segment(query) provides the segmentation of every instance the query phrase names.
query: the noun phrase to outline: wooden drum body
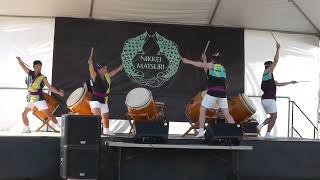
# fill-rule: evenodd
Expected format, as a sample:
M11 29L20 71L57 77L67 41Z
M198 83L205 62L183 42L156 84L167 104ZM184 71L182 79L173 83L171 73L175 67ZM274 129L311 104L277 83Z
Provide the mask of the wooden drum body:
M90 99L92 96L92 94L88 91L86 87L81 87L79 88L78 88L70 94L68 98L66 103L68 108L74 113L76 113L80 115L92 115L91 109L89 103Z
M256 111L256 109L254 105L246 95L242 94L227 100L229 101L228 102L228 108L230 113L234 119L236 123L240 123L245 121L251 117ZM198 123L199 119L200 109L202 100L205 95L207 91L201 91L203 92L199 92L194 98L193 96L192 100L187 104L186 109L186 115L190 120L193 123ZM210 119L214 119L219 117L223 114L219 113L218 112L219 108L216 104L212 109L208 109L206 112L206 121L207 123Z
M152 95L150 91L144 88L136 88L134 89L133 89L127 94L125 103L126 103L128 110L128 114L133 120L138 121L153 120L157 118L157 114L156 105L153 99Z
M241 123L249 119L256 111L256 109L254 105L250 100L249 97L243 94L242 94L228 100L229 111L236 123Z

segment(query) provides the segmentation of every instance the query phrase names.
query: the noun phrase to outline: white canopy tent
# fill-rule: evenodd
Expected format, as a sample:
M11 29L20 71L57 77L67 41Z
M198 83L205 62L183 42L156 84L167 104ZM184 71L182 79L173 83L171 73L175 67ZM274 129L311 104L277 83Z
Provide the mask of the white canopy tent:
M289 81L293 79L304 80L310 80L311 83L298 85L294 88L290 87L279 88L278 95L283 96L289 96L299 104L314 124L318 124L320 75L320 52L319 48L320 22L319 0L196 0L69 0L14 0L6 1L2 0L0 11L0 65L7 68L0 71L0 76L5 77L19 67L14 60L17 55L31 60L39 58L46 64L43 70L50 82L51 76L54 31L54 17L67 17L146 22L186 24L205 25L245 28L245 81L246 93L252 95L261 95L260 80L264 61L273 57L275 45L269 31L274 31L276 37L282 45L280 62L275 73L279 81ZM0 130L12 130L19 122L22 126L20 111L23 112L25 91L20 89L25 87L23 81L26 74L17 70L14 76L0 80L0 98L4 99L0 104L1 113L0 120ZM288 105L286 101L279 100L278 105L283 113L278 115L280 120L274 130L274 136L287 136ZM305 131L304 137L312 137L312 128L304 119L295 123L300 127L299 132ZM170 133L183 133L187 127L179 125L170 127ZM256 118L261 122L265 117L262 112L260 103L257 98L254 103L258 108L258 113L263 115ZM308 68L307 72L297 75L302 65ZM123 126L116 124L119 129L124 130ZM17 105L13 102L22 102Z
M8 1L2 0L0 11L0 16L18 16L41 17L73 17L116 20L153 22L187 24L210 25L219 26L238 27L253 29L293 32L320 35L320 21L320 1L316 0L196 0L102 0L30 0L26 1L22 0L12 0Z

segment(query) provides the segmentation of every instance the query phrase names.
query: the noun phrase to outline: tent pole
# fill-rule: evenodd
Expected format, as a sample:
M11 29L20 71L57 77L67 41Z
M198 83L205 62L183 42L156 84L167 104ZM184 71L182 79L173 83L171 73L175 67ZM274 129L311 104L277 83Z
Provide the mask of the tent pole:
M91 0L91 4L90 9L89 18L92 19L93 11L94 4L94 0Z
M304 17L313 27L317 32L317 36L320 37L320 31L319 29L311 20L303 11L297 4L294 0L290 0L288 1L293 3L293 4L297 9Z
M217 2L215 6L212 14L208 24L211 25L213 21L215 15L217 11L221 1L223 0L217 0Z

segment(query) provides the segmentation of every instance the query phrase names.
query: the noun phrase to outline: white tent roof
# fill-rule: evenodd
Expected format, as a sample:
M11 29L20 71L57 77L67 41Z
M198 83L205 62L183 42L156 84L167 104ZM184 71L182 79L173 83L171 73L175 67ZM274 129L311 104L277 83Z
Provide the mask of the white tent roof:
M312 34L319 35L320 23L320 0L26 0L1 0L0 16L19 16L52 17L75 17L114 20L118 20L150 22L209 25L233 27L242 27L252 29L257 29L283 31Z

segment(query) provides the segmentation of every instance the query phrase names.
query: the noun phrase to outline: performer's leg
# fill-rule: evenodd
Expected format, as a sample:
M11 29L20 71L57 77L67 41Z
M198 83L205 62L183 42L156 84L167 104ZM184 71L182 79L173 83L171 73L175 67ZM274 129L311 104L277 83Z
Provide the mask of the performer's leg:
M222 109L222 111L228 123L235 123L234 119L233 118L229 112L229 110L227 109Z
M200 109L199 118L199 131L197 136L195 137L203 137L205 132L204 130L205 124L205 114L207 110L207 108L201 105Z
M270 113L270 116L268 126L267 133L270 133L274 126L277 118L277 112L273 113Z
M269 124L270 120L271 117L266 118L265 120L262 124L264 125L262 126Z
M103 126L103 134L108 135L114 135L109 129L109 111L108 104L105 104L101 103L101 114Z
M270 117L266 119L265 120L265 121L257 126L258 132L260 132L263 126L268 124L268 128L266 136L271 136L270 133L272 129L274 126L275 122L277 118L277 110L276 101L273 99L263 99L262 101L262 105L264 109L267 114L270 114Z
M223 114L227 121L227 123L235 123L234 119L229 112L228 107L228 102L227 98L216 98L217 100L217 102L223 113Z
M114 135L112 131L109 130L109 114L108 112L106 113L101 113L103 127L103 131L102 134L108 135L112 136L110 135Z
M27 116L28 112L32 111L30 110L32 109L28 107L27 106L22 114L22 118L24 125L24 126L21 132L24 133L31 133L31 131L29 125L28 117Z
M29 111L30 113L31 109L32 108L25 107L25 109L22 114L22 119L25 126L29 126L29 123L27 115Z
M109 128L109 113L101 113L102 120L103 128Z
M205 115L208 108L212 108L214 103L216 102L216 98L207 94L206 94L203 99L201 103L200 111L199 116L199 132L197 136L195 137L203 137L205 132L204 129L205 125L205 121L206 117Z
M205 114L207 110L207 108L203 106L200 107L199 122L199 127L200 129L204 129L205 123Z

